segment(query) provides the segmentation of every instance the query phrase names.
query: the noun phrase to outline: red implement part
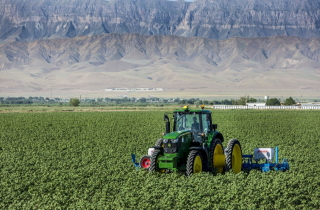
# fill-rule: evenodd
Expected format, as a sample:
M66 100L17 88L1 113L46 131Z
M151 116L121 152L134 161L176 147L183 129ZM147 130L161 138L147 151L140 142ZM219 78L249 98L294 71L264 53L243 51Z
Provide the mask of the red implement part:
M147 169L150 167L150 156L146 155L147 156L143 156L140 161L140 167Z

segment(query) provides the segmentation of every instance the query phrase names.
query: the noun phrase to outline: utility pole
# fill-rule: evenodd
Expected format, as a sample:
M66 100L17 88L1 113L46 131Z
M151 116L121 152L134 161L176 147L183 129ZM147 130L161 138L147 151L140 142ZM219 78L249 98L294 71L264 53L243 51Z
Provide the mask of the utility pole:
M299 103L302 103L302 94L301 97L301 102Z

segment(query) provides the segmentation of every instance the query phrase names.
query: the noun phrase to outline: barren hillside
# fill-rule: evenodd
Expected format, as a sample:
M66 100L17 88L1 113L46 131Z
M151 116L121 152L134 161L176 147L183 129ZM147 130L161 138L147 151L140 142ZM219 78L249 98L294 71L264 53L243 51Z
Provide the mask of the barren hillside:
M71 39L39 40L28 42L13 42L0 45L0 86L1 92L11 94L22 93L29 94L48 93L53 89L56 94L69 93L89 92L102 93L105 88L122 87L159 87L167 89L165 94L170 92L183 95L186 91L195 94L200 92L214 95L224 92L225 94L234 93L274 94L278 92L300 94L314 94L320 90L319 38L310 39L293 37L232 38L224 40L215 40L197 37L190 38L175 36L149 36L137 34L106 34L93 36L79 36Z

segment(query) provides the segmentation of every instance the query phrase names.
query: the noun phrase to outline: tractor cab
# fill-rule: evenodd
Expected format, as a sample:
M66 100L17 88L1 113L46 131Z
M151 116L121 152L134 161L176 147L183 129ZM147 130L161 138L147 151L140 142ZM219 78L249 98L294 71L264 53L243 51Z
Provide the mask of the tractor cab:
M173 131L180 131L189 130L193 133L195 134L202 133L208 134L212 129L211 128L211 112L208 110L190 110L186 108L185 110L176 110L174 113L174 122Z
M217 126L216 125L212 125L211 112L208 110L203 110L203 108L200 110L193 109L189 110L188 106L184 106L183 109L173 111L174 120L173 131L175 133L188 132L192 133L193 138L195 142L203 143L204 138L207 138L210 133L210 132L215 130ZM167 125L167 129L166 133L170 133L170 124L168 125L169 121L170 120L168 120ZM167 118L169 117L166 118L166 114L164 119L169 119Z

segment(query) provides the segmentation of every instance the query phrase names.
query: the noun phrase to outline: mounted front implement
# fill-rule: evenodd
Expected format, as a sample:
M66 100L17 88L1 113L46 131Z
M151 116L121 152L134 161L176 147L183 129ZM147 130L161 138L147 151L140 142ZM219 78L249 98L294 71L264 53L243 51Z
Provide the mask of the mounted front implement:
M240 142L236 139L232 139L229 141L226 149L223 148L222 143L224 139L223 135L217 130L217 124L212 124L211 111L202 109L200 110L189 110L186 105L183 109L174 111L173 114L174 120L173 131L170 133L170 121L167 114L163 115L166 122L166 133L163 133L163 138L157 140L156 145L148 149L148 155L142 157L140 161L140 167L148 169L150 172L154 171L162 173L170 171L186 171L187 175L189 176L194 173L198 173L202 171L214 171L221 173L224 171L233 171L234 173L238 173L244 168L248 169L257 168L257 165L252 164L252 157L247 155L242 155L242 152ZM246 164L244 166L242 159L247 160Z

